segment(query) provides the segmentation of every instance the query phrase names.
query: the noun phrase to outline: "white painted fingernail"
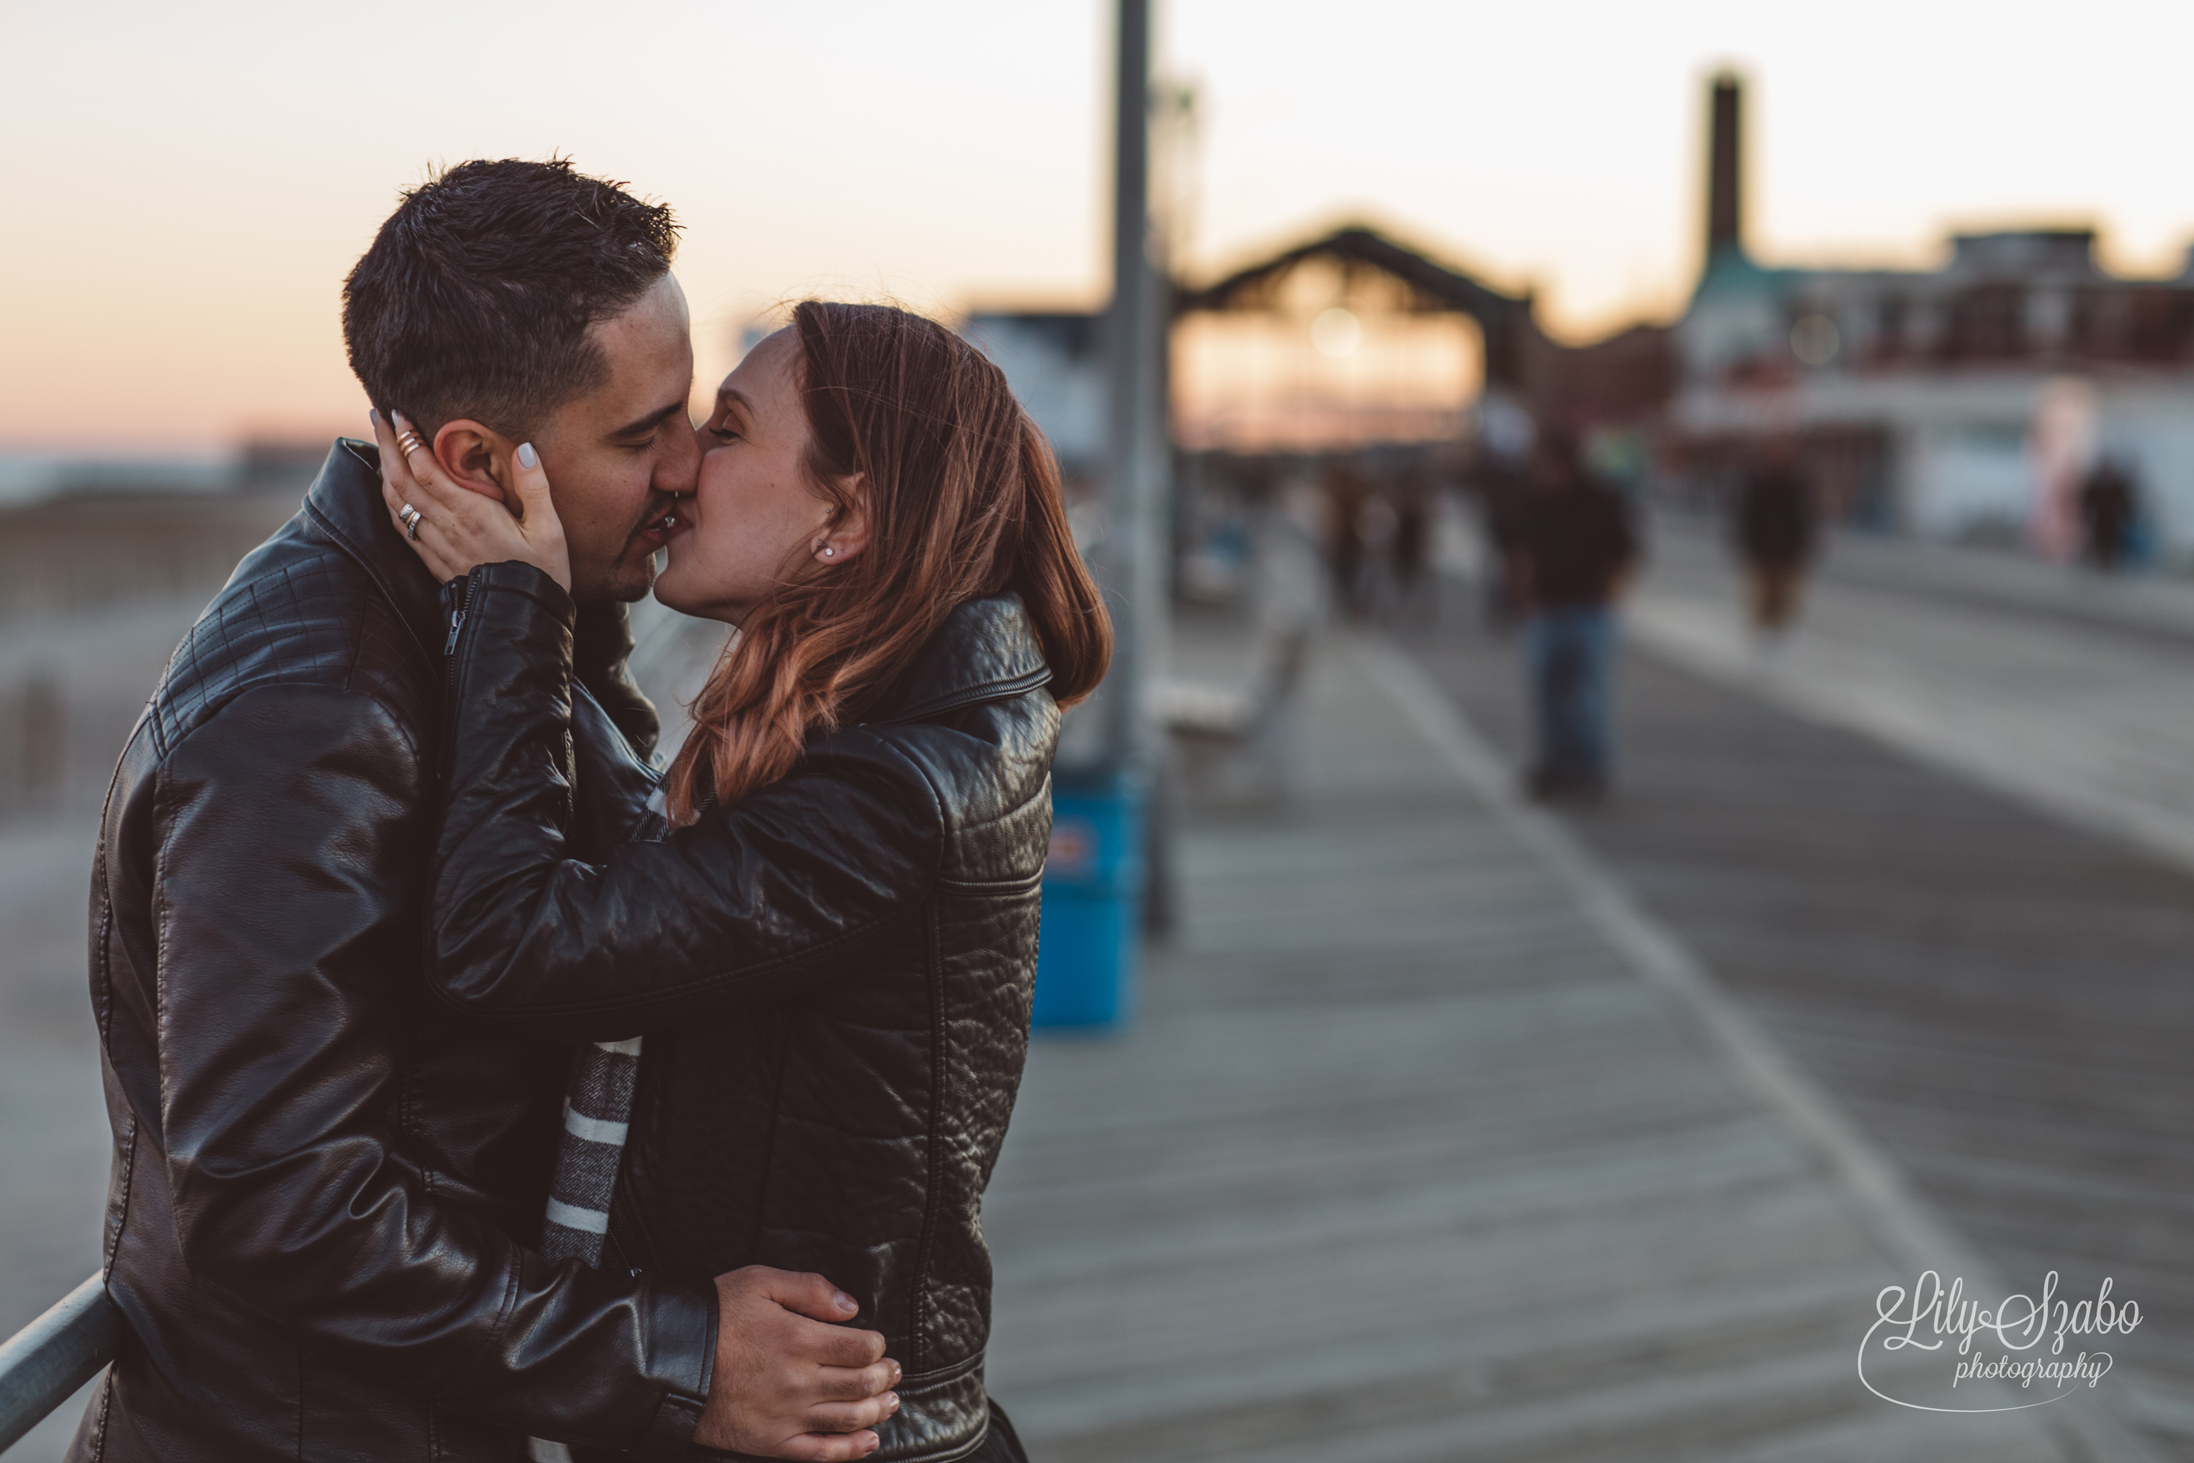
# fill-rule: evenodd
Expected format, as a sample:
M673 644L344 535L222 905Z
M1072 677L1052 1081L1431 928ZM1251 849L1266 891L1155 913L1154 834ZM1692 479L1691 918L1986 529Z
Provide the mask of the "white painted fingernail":
M516 455L521 465L529 470L536 468L538 464L538 459L533 445L529 442L521 444L518 448Z

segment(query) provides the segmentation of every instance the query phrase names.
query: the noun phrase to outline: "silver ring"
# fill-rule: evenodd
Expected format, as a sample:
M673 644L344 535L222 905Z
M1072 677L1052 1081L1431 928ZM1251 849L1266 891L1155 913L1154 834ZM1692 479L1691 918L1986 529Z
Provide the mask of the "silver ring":
M424 515L410 504L406 503L401 508L398 516L405 526L408 537L416 542L419 535L418 531Z

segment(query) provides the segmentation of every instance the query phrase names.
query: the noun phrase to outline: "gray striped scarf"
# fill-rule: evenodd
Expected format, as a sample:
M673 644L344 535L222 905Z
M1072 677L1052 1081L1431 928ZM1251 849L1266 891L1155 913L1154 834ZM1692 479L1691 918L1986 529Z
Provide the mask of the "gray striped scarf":
M590 1267L600 1266L618 1170L628 1131L642 1038L584 1044L574 1053L564 1104L564 1126L547 1203L541 1253L552 1262L575 1260ZM562 1443L530 1438L528 1455L536 1463L570 1463L570 1450Z

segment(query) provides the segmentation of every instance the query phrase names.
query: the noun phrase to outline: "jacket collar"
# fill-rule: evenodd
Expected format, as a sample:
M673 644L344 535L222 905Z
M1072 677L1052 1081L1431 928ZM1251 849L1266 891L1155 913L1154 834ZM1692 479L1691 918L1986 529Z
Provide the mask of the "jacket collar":
M438 585L389 520L381 497L378 447L354 439L338 438L305 497L305 511L314 524L363 568L398 611L422 649L432 657L439 644L444 618Z
M905 671L881 697L866 720L872 722L910 722L953 708L1022 694L1047 684L1052 677L1018 594L1008 594L966 602L954 610L936 634L915 655Z

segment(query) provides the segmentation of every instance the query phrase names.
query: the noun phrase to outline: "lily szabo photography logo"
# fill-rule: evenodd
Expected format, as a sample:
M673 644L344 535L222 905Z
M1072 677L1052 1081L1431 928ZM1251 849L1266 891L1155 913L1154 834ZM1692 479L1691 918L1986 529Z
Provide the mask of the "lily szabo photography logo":
M1859 1378L1875 1396L1900 1406L1935 1412L1999 1412L2047 1405L2098 1385L2115 1363L2106 1338L2131 1335L2142 1321L2138 1303L2112 1297L2113 1281L2105 1277L2092 1298L2060 1297L2058 1272L2049 1272L2038 1299L2015 1292L1991 1307L1966 1296L1962 1277L1944 1284L1937 1271L1924 1272L1909 1292L1901 1285L1886 1286L1876 1297L1877 1318L1861 1344L1858 1359ZM2016 1389L2020 1399L2005 1403L2003 1387Z

